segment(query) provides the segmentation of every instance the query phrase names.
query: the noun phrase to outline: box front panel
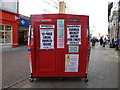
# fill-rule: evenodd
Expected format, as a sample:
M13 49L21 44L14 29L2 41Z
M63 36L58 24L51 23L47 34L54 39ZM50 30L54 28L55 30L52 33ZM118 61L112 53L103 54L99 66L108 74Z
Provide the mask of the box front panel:
M34 41L35 47L35 58L34 62L35 72L35 76L46 77L85 77L86 75L86 68L87 66L89 53L88 52L89 45L88 38L89 38L87 34L88 30L88 17L77 15L54 15L54 19L53 17L48 19L46 18L47 16L43 17L45 16L43 15L41 20L41 18L35 23L34 24L34 32L35 38L34 36L35 42Z

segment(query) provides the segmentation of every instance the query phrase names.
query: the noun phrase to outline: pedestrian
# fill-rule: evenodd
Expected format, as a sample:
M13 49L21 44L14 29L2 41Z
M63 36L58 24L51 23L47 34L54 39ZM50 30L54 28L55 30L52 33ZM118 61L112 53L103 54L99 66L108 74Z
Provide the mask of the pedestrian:
M114 43L114 38L112 38L112 43Z
M101 37L99 41L100 41L100 46L104 45L103 44L103 38Z
M92 46L95 46L96 40L96 38L94 36L91 40L92 44Z
M116 50L118 50L119 42L120 41L118 37L117 36L116 40L115 44L116 42L115 46Z
M115 48L115 43L114 38L112 38L112 42L110 43L111 45L110 46L111 48Z
M107 41L106 36L103 41L103 47L105 47L106 43L106 39Z

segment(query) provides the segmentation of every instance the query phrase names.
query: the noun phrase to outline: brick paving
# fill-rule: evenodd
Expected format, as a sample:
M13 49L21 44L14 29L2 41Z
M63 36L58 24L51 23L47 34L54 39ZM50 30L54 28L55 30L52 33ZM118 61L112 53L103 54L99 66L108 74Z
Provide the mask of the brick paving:
M104 48L98 45L94 47L92 47L90 59L89 66L88 75L88 79L89 79L88 83L85 83L82 79L74 78L66 78L61 81L55 78L43 78L37 79L33 82L32 83L27 79L23 80L25 81L19 82L10 87L11 88L118 88L118 53L113 47L113 49L108 47L108 46ZM7 52L3 53L3 76L4 74L3 81L3 86L10 85L11 85L17 81L29 77L29 67L27 59L27 54L26 50L23 49L18 51Z

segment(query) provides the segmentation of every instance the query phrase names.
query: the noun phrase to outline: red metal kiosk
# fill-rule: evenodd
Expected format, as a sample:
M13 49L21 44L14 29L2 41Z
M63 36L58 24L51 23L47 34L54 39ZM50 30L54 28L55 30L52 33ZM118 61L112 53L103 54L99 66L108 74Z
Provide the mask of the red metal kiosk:
M28 52L30 64L31 74L30 81L32 81L35 79L33 78L42 77L83 77L85 82L87 82L88 81L87 76L87 71L89 58L90 54L89 35L89 17L84 15L80 15L64 14L42 14L38 15L31 15L31 25L29 30L28 47Z

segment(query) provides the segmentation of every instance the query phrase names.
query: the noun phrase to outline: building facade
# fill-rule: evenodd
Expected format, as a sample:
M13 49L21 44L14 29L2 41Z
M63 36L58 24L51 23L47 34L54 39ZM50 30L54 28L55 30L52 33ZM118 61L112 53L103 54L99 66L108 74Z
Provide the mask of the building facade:
M119 15L120 11L119 13L120 6L119 2L120 4L120 0L118 3L118 1L116 2L111 2L111 4L114 4L112 5L111 6L111 8L109 8L110 7L110 2L108 5L108 10L109 11L111 12L108 12L108 29L110 40L112 42L113 37L115 41L117 37L118 38L120 39L120 30L119 32L120 28L120 24L119 26L120 18L119 20L120 14ZM120 43L119 42L119 44L120 44ZM120 48L120 45L119 46Z
M118 34L119 40L120 38L120 2L119 0L118 10L119 8L118 13L119 18L118 21L119 25L118 26L118 31L119 29ZM120 47L120 41L119 43L119 49Z
M11 47L15 48L13 47L18 47L18 28L19 20L19 16L17 8L17 4L18 4L17 0L13 0L13 2L9 2L6 0L1 0L0 5L0 46L7 47Z
M28 4L27 6L28 2L27 0L19 0L19 7L20 5L19 9L19 13L26 16L30 17L31 14L48 14L59 13L59 0L29 0L29 6Z
M60 1L59 4L59 13L70 14L74 14L74 12L72 8L66 3L68 2Z
M109 30L110 34L109 32L111 42L114 37L115 40L117 36L118 38L118 11L113 11L113 14L110 21L109 22Z
M65 4L62 0L62 2L59 2L59 13L66 13L66 2Z

